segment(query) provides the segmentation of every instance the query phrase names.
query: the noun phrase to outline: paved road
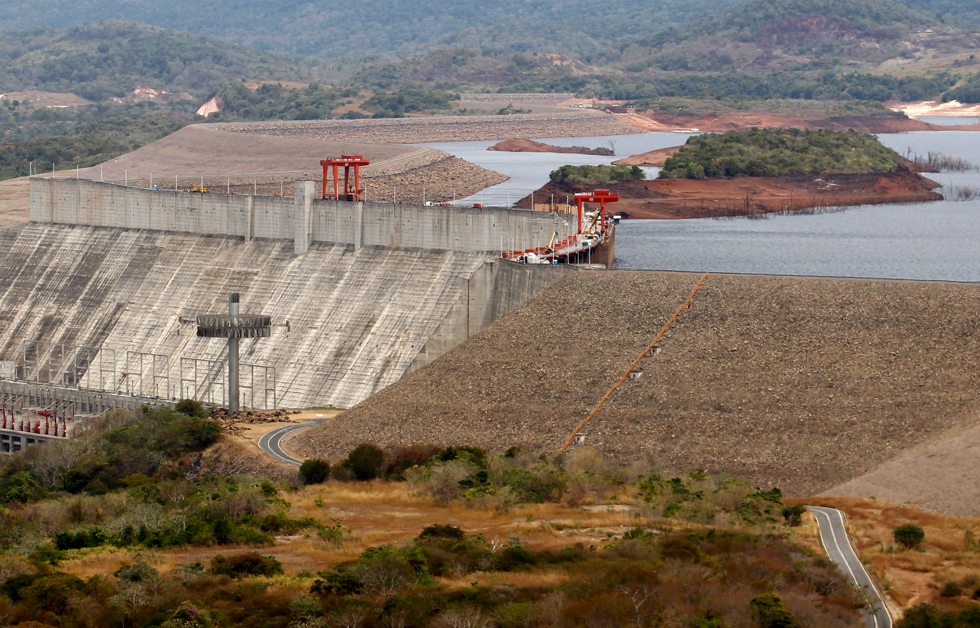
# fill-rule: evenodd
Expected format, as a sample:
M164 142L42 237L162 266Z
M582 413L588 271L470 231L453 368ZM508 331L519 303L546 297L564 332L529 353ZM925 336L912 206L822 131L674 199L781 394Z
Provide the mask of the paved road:
M278 461L296 465L297 466L301 465L303 461L290 456L283 451L281 447L282 438L286 435L296 430L305 429L322 422L328 419L313 419L305 423L286 426L271 431L261 437L258 444L261 450Z
M870 628L892 628L892 621L885 608L881 596L854 551L847 537L843 512L836 509L813 506L807 506L819 524L822 544L833 562L837 564L843 572L848 574L852 582L861 588L865 589L872 604L872 608L865 611L865 623Z

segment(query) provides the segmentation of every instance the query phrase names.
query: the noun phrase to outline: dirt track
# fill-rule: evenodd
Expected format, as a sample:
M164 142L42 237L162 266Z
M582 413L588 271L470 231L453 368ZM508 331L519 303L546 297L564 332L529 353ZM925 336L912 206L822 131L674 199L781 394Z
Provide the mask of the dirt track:
M953 127L936 125L917 120L885 117L859 116L794 115L752 112L737 114L674 116L648 111L630 115L617 116L645 131L664 131L697 129L703 132L722 132L755 128L798 128L843 131L852 130L864 133L896 133L929 130L975 130L980 127Z
M226 131L257 135L270 135L287 138L387 144L413 144L458 141L476 141L629 134L641 133L640 129L623 121L619 117L594 111L572 110L545 114L534 114L426 117L350 120L230 123L211 125Z
M650 455L663 469L725 469L765 487L777 485L795 495L815 494L953 430L968 428L978 423L980 353L980 286L959 284L713 275L661 342L662 353L641 362L642 376L619 389L585 431L587 443L622 461ZM520 443L552 455L688 295L698 276L673 273L584 271L570 275L449 354L386 389L314 432L315 446L336 459L363 441L384 445L429 442L503 448ZM966 474L978 472L975 458Z

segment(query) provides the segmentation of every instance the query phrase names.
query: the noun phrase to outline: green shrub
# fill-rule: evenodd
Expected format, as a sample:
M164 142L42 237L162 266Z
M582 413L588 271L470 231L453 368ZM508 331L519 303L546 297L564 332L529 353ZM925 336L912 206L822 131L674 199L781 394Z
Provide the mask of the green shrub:
M905 524L894 529L893 534L895 542L901 545L908 550L917 548L925 538L925 532L921 527L911 524Z
M263 556L259 553L253 551L231 556L216 555L211 561L210 572L215 575L227 575L234 578L241 578L249 576L270 576L283 573L281 563L273 556Z
M499 561L499 568L504 571L512 571L518 569L535 565L536 561L534 555L527 549L521 545L514 545L506 547L500 554Z
M959 583L951 581L944 584L940 591L940 595L943 597L960 597L963 593L963 588Z
M74 533L66 531L55 534L54 541L55 548L62 551L66 550L98 547L106 543L107 539L104 531L97 527L92 529L78 531Z
M329 462L325 459L313 458L304 461L300 467L300 475L303 483L307 485L314 484L321 484L329 478L331 469Z
M787 524L792 527L799 527L802 523L802 516L806 511L805 505L797 504L783 508L782 514Z
M434 524L423 529L418 538L420 540L430 538L441 538L459 540L465 539L465 532L461 529L455 526L451 525Z
M183 399L178 401L175 407L176 410L188 416L194 416L202 418L210 416L208 409L204 407L200 402L190 399Z
M591 185L607 184L612 182L642 180L646 177L645 173L639 166L578 165L564 165L550 173L550 180L556 183Z
M347 459L347 465L352 472L355 479L361 481L368 481L380 477L384 467L385 457L385 452L377 446L370 444L361 444L350 453Z
M787 608L779 596L775 594L769 593L754 597L750 602L750 606L757 618L760 628L800 628L800 623Z

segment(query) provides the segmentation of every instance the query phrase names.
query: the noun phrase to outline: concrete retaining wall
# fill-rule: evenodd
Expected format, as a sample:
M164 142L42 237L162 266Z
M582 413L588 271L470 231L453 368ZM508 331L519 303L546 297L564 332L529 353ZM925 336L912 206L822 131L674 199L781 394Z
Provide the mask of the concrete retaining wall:
M295 254L305 254L312 242L353 244L357 251L362 246L484 252L530 248L546 245L556 230L560 240L572 234L576 226L573 217L504 208L429 207L389 203L355 203L318 200L313 182L297 182L293 198L238 196L151 190L83 180L33 178L30 185L30 217L32 222L125 228L255 238L293 240Z

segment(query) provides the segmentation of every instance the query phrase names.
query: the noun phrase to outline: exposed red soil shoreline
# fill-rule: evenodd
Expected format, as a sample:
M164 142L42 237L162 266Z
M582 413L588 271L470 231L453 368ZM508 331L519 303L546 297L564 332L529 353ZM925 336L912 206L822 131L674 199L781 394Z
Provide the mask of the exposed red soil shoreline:
M608 156L614 155L613 150L606 148L601 148L590 149L586 147L577 146L569 147L563 147L555 146L531 140L521 139L511 139L502 141L486 149L490 151L521 152L548 153L563 153Z
M943 196L933 190L940 185L905 168L891 173L814 175L799 175L780 177L744 177L732 179L660 179L609 184L609 188L620 196L620 202L610 207L613 211L632 219L674 219L749 215L775 212L872 204L940 201ZM590 191L596 186L560 185L550 182L535 193L538 198L548 198L554 193L556 202L576 192ZM530 197L525 197L514 206L530 208Z
M896 133L914 131L980 130L980 125L948 126L937 125L909 118L850 116L819 118L803 115L768 114L763 113L726 114L715 116L674 116L648 111L619 117L647 131L668 131L697 129L703 132L720 132L758 128L794 128L844 131L851 130L866 133Z

